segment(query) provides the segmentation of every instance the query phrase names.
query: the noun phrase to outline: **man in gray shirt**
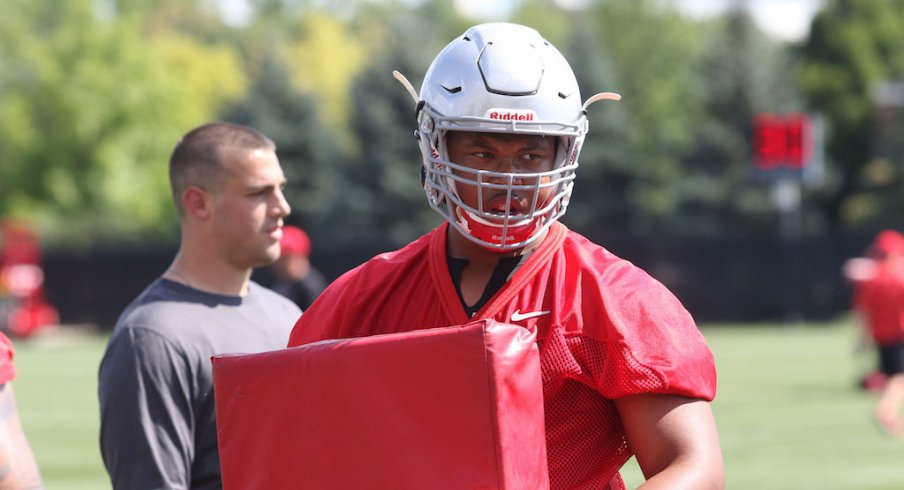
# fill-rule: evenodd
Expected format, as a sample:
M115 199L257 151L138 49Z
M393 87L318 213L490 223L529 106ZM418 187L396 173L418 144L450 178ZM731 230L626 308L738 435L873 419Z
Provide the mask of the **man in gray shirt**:
M170 160L170 179L173 196L180 218L182 236L179 250L171 266L126 308L113 331L99 370L99 395L101 415L100 449L114 489L221 489L210 356L233 352L251 353L285 348L290 331L301 312L292 302L250 280L252 269L272 263L279 257L283 220L291 211L281 191L286 181L275 153L275 145L269 138L248 127L214 122L192 130L177 143Z

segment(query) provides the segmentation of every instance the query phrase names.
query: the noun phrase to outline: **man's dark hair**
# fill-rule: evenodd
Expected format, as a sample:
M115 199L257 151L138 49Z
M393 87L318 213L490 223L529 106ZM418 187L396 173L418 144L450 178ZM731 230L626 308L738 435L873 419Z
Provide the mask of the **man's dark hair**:
M231 123L216 122L200 126L185 134L176 145L170 158L169 172L172 195L177 209L181 216L184 211L181 201L181 194L190 186L197 186L209 191L219 190L223 180L222 159L224 152L230 149L251 151L260 149L272 151L276 151L276 145L272 140L253 128Z

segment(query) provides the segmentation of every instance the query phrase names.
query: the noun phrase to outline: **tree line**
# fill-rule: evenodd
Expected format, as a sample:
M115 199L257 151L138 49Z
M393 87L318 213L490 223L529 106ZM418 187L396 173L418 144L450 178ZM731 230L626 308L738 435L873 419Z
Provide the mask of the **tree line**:
M274 139L289 182L287 193L295 220L323 242L373 240L403 244L439 222L425 203L419 181L419 154L413 139L414 103L390 73L399 69L418 87L433 56L450 40L481 19L465 18L444 0L321 3L313 0L250 0L246 18L228 22L217 2L162 0L6 0L0 3L0 216L24 217L35 223L50 242L75 246L103 241L166 241L176 237L176 217L170 202L166 165L173 143L188 129L213 119L252 125ZM536 27L570 59L585 98L599 91L620 92L622 102L594 105L572 202L565 222L588 235L657 233L675 237L744 236L776 233L777 213L768 186L751 178L751 124L756 113L819 113L826 122L826 172L821 186L804 188L801 228L805 234L899 226L903 206L902 178L904 49L904 2L863 0L829 0L813 21L809 38L797 44L781 43L761 33L743 8L706 21L684 18L666 2L597 0L571 11L550 0L521 0L508 20Z

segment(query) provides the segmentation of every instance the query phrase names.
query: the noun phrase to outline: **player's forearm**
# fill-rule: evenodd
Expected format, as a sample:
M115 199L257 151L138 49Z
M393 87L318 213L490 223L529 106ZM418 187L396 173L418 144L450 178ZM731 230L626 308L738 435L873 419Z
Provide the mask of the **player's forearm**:
M0 385L0 490L27 490L42 489L43 485L38 468L32 450L22 429L11 384Z
M708 402L683 396L647 394L621 398L616 401L630 443L641 469L648 480L641 486L644 490L663 489L722 489L724 485L724 465L714 418Z
M637 488L644 490L720 490L724 489L724 471L721 462L703 462L696 460L677 461L650 478Z
M14 447L3 446L0 450L4 454L0 463L0 490L39 490L44 488L41 477L29 446L18 444Z

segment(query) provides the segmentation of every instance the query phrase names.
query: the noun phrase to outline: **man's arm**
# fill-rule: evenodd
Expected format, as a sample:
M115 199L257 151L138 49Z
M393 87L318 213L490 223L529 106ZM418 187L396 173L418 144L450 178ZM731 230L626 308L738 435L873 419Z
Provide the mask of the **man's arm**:
M0 490L27 490L43 488L41 477L30 446L22 429L17 407L11 383L0 384Z
M99 395L101 418L100 446L102 457L114 489L184 489L190 487L192 462L194 458L194 418L192 413L190 382L183 356L164 338L155 332L137 328L122 332L111 341L100 367L99 378Z
M643 394L616 399L616 404L631 446L635 453L639 465L647 481L639 488L648 489L724 489L724 467L715 423L709 402L675 395Z

